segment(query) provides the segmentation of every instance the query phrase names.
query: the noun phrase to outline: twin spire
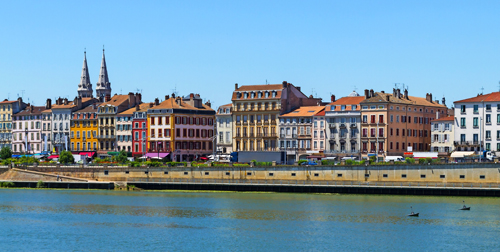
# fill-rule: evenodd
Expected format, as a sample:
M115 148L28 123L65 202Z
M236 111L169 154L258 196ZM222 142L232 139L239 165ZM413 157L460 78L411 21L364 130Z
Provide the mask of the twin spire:
M96 94L98 98L103 97L107 95L111 95L111 88L108 76L105 58L104 50L103 48L103 53L99 78L96 87ZM82 70L81 78L80 82L78 86L78 96L83 97L93 97L92 85L90 81L89 73L87 63L86 55L86 51L84 51L84 60Z

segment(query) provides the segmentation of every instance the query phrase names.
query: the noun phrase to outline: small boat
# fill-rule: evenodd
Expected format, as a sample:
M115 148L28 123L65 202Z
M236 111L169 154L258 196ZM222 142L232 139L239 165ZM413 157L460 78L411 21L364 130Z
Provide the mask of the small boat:
M414 213L412 210L411 212L411 213L406 216L413 217L419 217L419 213ZM410 208L412 209L412 207Z
M462 208L458 210L470 210L471 207L467 207L464 202L463 200L463 202L464 204Z

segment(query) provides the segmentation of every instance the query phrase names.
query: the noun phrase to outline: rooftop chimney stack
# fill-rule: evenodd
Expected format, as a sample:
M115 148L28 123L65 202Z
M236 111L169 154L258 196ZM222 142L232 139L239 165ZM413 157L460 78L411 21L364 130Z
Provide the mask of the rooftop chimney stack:
M235 90L239 89L238 88L238 83L235 83ZM173 94L172 97L174 97Z
M288 85L287 81L283 81L282 83L282 87L285 88L288 86Z
M175 98L175 93L172 93L171 97L172 95L172 98Z
M335 102L335 95L332 94L331 97L331 102Z
M112 99L111 98L110 94L106 94L105 96L105 100L103 101L108 102Z
M159 99L157 98L155 98L154 102L155 106L159 105Z
M372 88L370 91L370 97L374 97L374 91Z
M446 106L445 101L445 97L443 96L442 100L442 104L445 106Z
M47 100L45 108L47 109L51 109L51 99L50 98L48 99Z
M167 100L171 97L169 95L165 95L165 100Z
M408 96L408 89L405 89L404 92L404 98L408 100L409 99Z
M211 107L211 103L209 99L205 104L206 106Z
M369 90L367 89L364 90L365 95L365 99L366 99L370 98Z

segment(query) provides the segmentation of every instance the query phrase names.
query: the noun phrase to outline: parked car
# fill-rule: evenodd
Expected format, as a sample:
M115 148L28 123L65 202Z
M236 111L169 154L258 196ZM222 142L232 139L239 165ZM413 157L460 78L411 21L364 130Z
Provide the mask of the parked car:
M318 163L314 161L310 161L306 162L304 162L300 165L318 165Z

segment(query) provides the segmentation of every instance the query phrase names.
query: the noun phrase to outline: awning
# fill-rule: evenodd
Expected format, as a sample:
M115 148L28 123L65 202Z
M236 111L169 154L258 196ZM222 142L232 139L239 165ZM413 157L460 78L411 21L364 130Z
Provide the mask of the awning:
M158 158L158 156L161 160L162 159L169 155L169 153L163 153L159 152L161 153L148 153L144 156L141 158Z
M50 156L46 158L50 159L54 159L59 158L59 155L50 155Z
M17 158L21 156L19 155L13 155L10 157L15 158Z
M95 152L80 152L79 155L83 156L92 157L95 155Z
M321 159L325 157L323 156L316 156L310 155L312 156L307 156L308 159L316 158L317 159Z
M452 153L451 153L450 157L453 158L464 158L466 156L474 155L474 151L456 151Z
M107 154L112 156L116 156L120 154L120 152L107 152Z

